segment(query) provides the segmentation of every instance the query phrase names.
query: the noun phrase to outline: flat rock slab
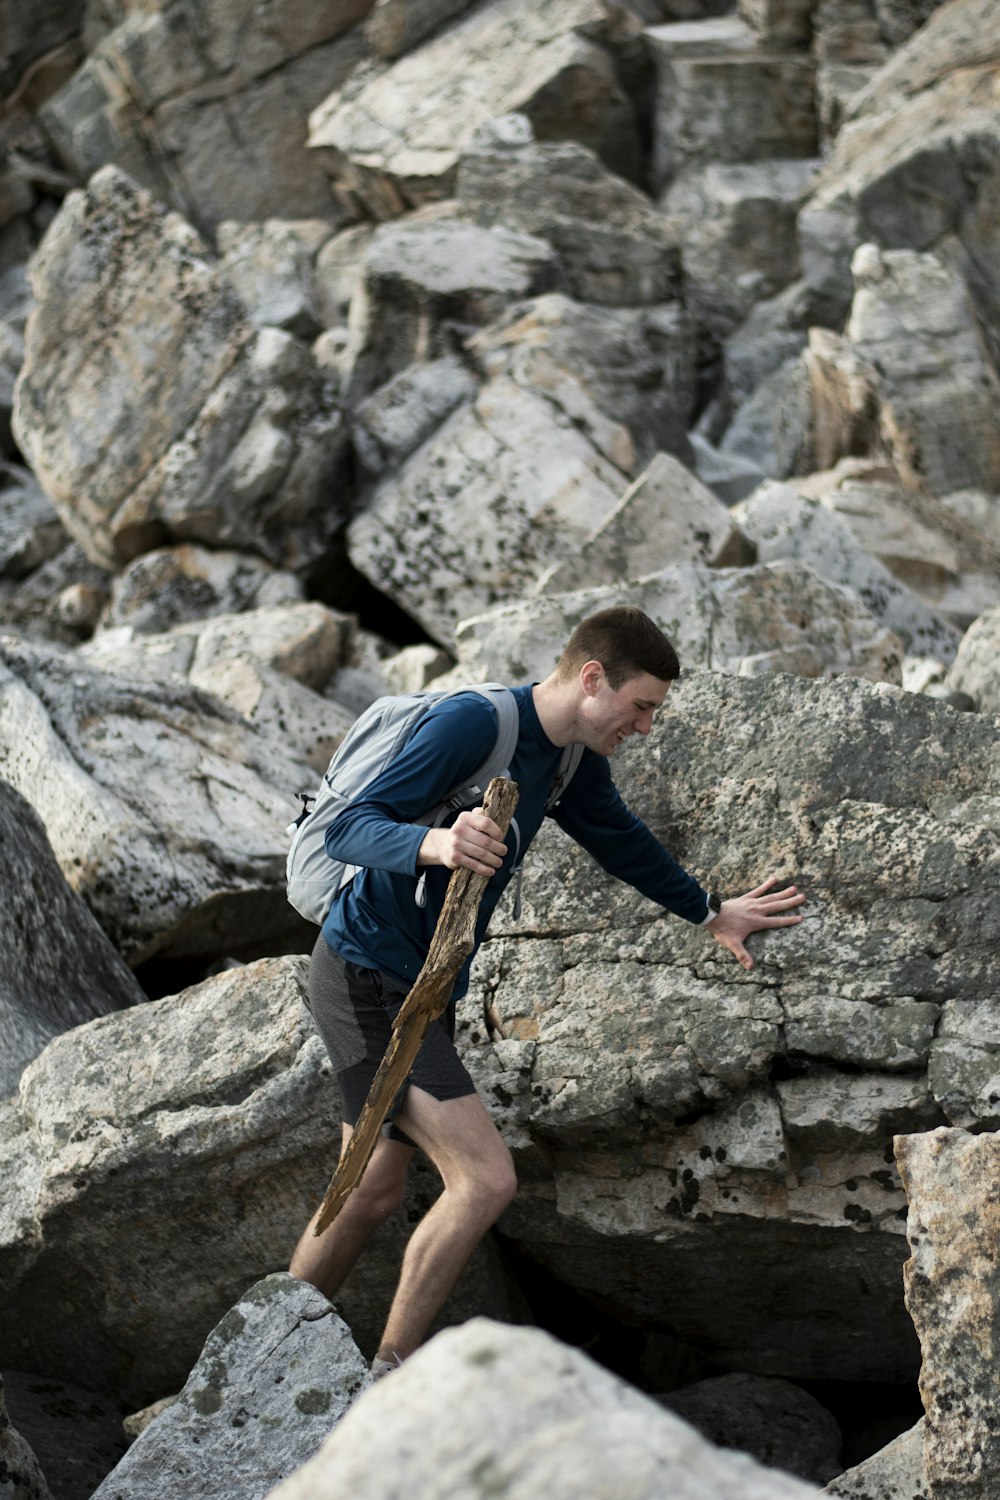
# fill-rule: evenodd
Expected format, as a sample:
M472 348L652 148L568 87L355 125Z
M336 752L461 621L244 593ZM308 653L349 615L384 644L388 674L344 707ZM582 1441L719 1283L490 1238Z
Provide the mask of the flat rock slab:
M254 943L302 942L302 930L290 914L284 894L285 828L298 789L311 783L316 774L215 699L188 686L151 682L134 687L66 653L5 637L0 640L0 772L35 806L61 868L123 955L133 965L155 955L240 953L252 933Z
M0 904L4 913L4 940L0 954L0 1021L5 1039L0 1064L0 1097L14 1091L23 1068L53 1036L90 1019L134 1004L146 998L132 974L77 893L71 889L57 863L36 812L9 784L0 780L0 837L5 855L0 870Z
M628 1494L631 1500L660 1500L667 1494L682 1500L797 1500L820 1494L813 1486L763 1468L746 1456L718 1451L685 1424L574 1350L539 1332L475 1321L438 1337L400 1370L365 1394L312 1461L274 1492L273 1500L367 1500L412 1488L427 1500L500 1491L511 1500L534 1500L541 1493L560 1500ZM454 1411L460 1406L469 1421L459 1436L454 1429Z
M286 1274L275 1274L249 1288L214 1328L177 1401L155 1417L95 1493L94 1500L167 1500L258 1500L309 1459L370 1379L368 1368L347 1327L326 1299L313 1287Z

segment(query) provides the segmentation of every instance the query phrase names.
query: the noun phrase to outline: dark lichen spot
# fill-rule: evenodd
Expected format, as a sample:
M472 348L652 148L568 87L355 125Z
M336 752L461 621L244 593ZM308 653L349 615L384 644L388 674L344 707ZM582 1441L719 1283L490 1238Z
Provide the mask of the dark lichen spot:
M322 1415L328 1411L331 1403L331 1391L318 1388L309 1388L299 1392L295 1398L295 1405L297 1409L306 1415Z

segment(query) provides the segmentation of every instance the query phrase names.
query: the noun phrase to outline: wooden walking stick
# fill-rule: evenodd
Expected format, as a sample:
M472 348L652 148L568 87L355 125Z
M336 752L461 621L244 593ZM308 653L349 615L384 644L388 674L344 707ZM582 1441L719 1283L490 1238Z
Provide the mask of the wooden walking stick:
M372 1154L391 1102L409 1074L429 1025L439 1017L447 1004L463 961L472 952L479 905L489 878L462 867L451 874L444 902L425 961L393 1024L392 1035L357 1123L324 1197L314 1234L323 1234L360 1180ZM482 807L505 837L519 796L516 783L499 776L489 783Z

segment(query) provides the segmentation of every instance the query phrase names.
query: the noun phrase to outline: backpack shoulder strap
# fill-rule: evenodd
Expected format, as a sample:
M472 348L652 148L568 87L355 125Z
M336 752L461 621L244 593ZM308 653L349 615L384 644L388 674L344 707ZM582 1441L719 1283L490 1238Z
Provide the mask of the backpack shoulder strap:
M581 761L585 746L579 743L572 743L564 749L546 801L546 813L559 801L567 788Z

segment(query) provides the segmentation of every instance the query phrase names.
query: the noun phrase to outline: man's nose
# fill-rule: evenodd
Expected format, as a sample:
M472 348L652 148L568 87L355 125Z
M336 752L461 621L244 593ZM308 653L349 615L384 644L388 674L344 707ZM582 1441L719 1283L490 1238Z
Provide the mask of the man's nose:
M650 711L641 715L635 720L634 727L637 732L643 735L648 735L651 731L653 723L653 713Z

